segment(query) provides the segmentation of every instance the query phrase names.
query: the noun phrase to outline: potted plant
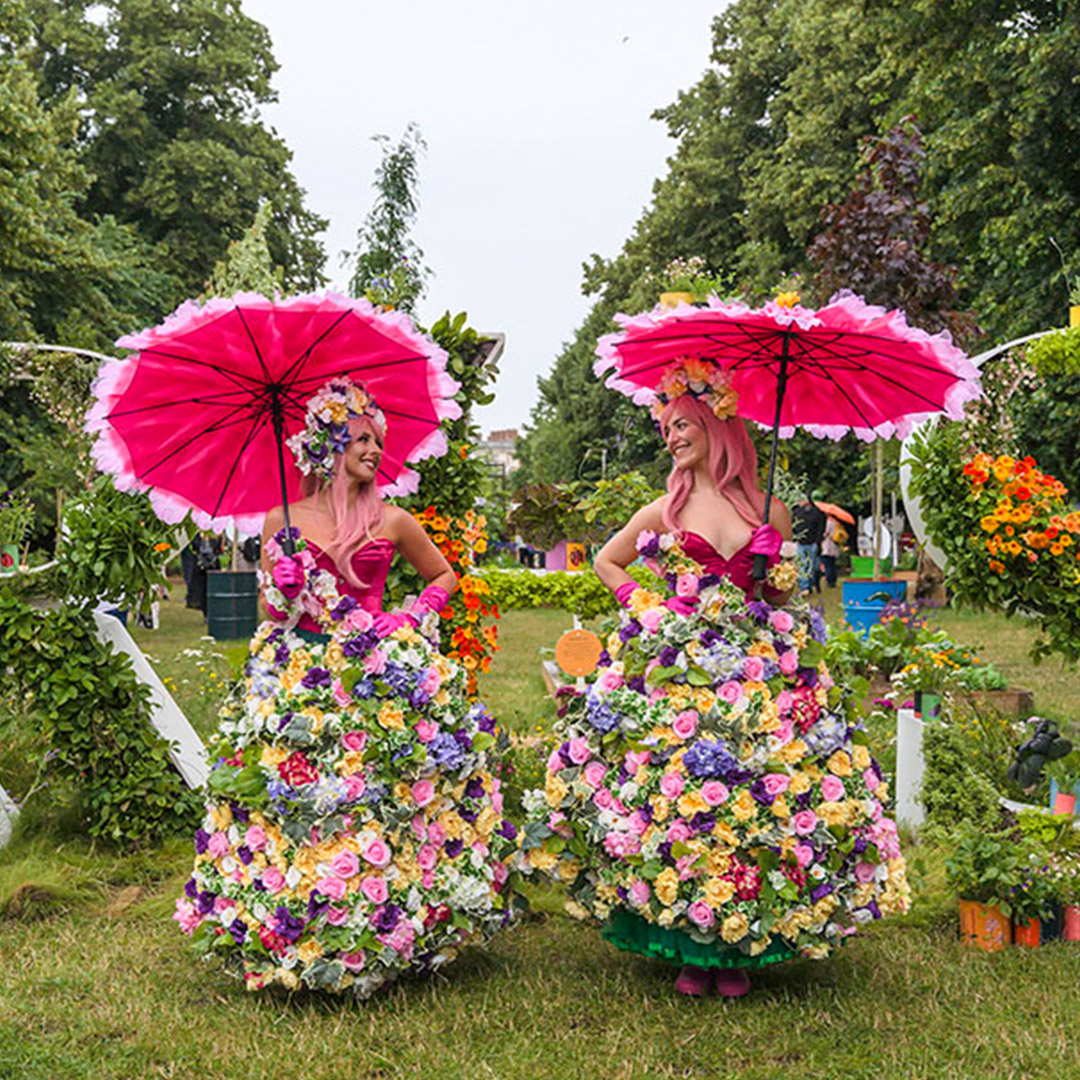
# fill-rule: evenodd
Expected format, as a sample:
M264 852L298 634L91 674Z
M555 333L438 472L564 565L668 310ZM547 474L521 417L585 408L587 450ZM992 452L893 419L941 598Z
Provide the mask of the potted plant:
M1023 866L1016 841L1008 830L990 834L973 822L964 822L955 833L955 845L945 864L947 884L959 897L961 937L965 945L990 952L1003 950L1010 940L1010 898L1013 888L1020 882Z
M1032 851L1022 868L1019 879L1011 888L1006 902L1002 904L1002 910L1007 910L1011 917L1014 944L1026 947L1038 947L1042 941L1042 922L1052 918L1053 895L1054 887L1048 864L1042 861L1039 855Z
M1075 816L1077 801L1080 796L1080 749L1074 749L1065 755L1049 762L1046 770L1050 783L1050 806L1054 814L1071 817Z
M0 494L0 575L14 574L18 567L20 550L33 519L33 505L23 490L8 490Z
M1062 925L1061 936L1064 941L1080 941L1080 854L1076 850L1051 855L1050 872L1055 899L1061 910Z

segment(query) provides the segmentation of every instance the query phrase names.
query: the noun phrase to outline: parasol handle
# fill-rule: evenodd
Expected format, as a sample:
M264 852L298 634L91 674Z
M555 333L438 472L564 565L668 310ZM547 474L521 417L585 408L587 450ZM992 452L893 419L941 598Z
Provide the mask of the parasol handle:
M776 463L778 448L779 429L786 386L789 355L790 331L784 330L777 385L777 400L772 431L769 465L767 476L767 487L763 519L762 525L769 524ZM767 571L767 555L755 553L751 576L752 580L756 582L755 594L759 599Z
M285 540L282 546L285 554L291 557L295 552L295 546L291 533L285 468L284 461L284 420L283 409L276 387L272 392L271 415L277 452L279 476L282 498L282 505L284 517Z

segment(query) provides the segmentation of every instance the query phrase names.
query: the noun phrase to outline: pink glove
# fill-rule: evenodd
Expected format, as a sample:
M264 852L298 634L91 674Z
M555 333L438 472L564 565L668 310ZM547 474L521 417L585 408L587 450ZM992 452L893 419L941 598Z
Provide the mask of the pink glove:
M443 588L436 586L427 586L410 609L409 613L419 621L430 612L440 612L446 605L449 599L449 593Z
M778 560L783 541L783 537L777 529L770 525L760 525L752 532L748 550L755 555L761 554L767 556L767 560L770 565Z
M404 625L416 626L417 620L408 612L382 612L374 617L373 627L380 638L388 637Z
M272 571L272 578L276 586L287 599L294 599L301 591L305 581L305 573L298 560L291 556L283 556L274 565Z
M698 604L698 597L693 597L687 598L676 596L668 598L665 602L665 607L669 610L679 615L684 616L689 615L695 611Z
M615 598L622 608L629 608L632 594L640 587L635 581L628 581L617 587L614 591Z

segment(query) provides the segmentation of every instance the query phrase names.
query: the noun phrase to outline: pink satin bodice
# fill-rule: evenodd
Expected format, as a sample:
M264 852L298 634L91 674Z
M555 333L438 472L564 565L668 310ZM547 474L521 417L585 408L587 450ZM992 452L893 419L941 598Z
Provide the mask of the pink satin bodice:
M685 530L682 533L682 549L688 557L701 565L706 573L725 576L735 585L743 590L749 597L753 590L754 584L751 574L754 558L748 543L739 549L729 558L723 558L708 540L696 533Z
M330 572L335 576L339 594L354 598L362 608L374 614L381 612L384 588L395 549L394 542L387 538L377 538L358 549L352 557L352 568L358 579L367 584L359 588L342 578L331 556L312 541L307 541L307 545L319 569ZM297 624L302 629L318 632L323 629L306 613Z

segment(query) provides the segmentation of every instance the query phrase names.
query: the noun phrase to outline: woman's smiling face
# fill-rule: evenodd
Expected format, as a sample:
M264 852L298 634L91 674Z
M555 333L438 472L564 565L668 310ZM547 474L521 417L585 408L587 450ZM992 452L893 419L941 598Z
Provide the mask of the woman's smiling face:
M699 423L687 416L677 413L664 425L663 436L667 447L672 456L674 465L679 469L692 470L708 456L708 437L704 429Z
M374 482L376 478L383 451L383 437L369 420L350 424L351 439L344 449L342 467L349 478L362 485Z

